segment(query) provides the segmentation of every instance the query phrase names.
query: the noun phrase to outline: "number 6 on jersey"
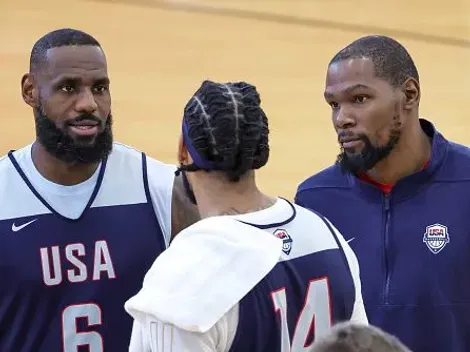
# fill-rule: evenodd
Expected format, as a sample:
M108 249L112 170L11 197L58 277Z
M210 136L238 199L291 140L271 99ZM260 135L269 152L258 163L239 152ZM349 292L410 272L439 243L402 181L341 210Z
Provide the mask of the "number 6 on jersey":
M97 331L77 332L77 318L86 318L88 326L96 326L102 324L102 315L101 310L98 305L91 303L86 304L80 304L68 306L63 312L62 317L63 352L77 352L79 346L86 346L90 352L103 352L104 350L102 337Z
M290 341L287 317L287 296L286 289L282 288L272 292L271 294L276 313L279 314L281 322L281 340L282 352L296 351L302 351L307 349L312 336L317 337L323 335L329 331L332 325L331 316L331 309L329 292L328 277L319 278L310 281L307 289L304 304L297 319L293 334L292 342Z

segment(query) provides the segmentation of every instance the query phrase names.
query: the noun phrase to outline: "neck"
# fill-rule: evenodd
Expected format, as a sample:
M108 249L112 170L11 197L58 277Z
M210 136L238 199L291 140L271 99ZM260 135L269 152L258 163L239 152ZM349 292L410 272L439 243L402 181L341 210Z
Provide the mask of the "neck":
M381 161L373 168L367 172L368 176L377 182L384 184L394 184L403 178L420 170L423 166L431 157L431 143L428 137L422 129L417 118L415 124L409 128L403 129L409 133L403 133L398 143L387 158Z
M195 195L197 200L199 212L202 218L214 216L243 214L262 210L271 206L276 202L277 198L270 197L261 192L257 187L253 179L247 180L242 180L236 183L216 181L214 177L208 176L200 179L195 190Z
M52 182L66 186L78 184L90 178L96 170L99 164L99 162L91 164L68 164L56 158L46 151L42 145L37 140L32 147L32 159L35 166L42 176Z

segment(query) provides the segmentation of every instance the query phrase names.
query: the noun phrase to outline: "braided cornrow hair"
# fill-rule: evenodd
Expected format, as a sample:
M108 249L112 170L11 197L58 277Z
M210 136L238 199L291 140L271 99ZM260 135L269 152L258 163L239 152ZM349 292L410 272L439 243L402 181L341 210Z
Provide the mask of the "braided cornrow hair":
M183 134L186 146L194 161L192 165L183 165L180 169L184 171L193 171L201 169L208 171L219 171L225 173L229 181L236 182L248 171L254 169L259 169L267 163L269 155L269 148L268 137L269 131L267 118L260 105L261 100L256 87L245 82L227 83L218 83L205 80L184 108Z

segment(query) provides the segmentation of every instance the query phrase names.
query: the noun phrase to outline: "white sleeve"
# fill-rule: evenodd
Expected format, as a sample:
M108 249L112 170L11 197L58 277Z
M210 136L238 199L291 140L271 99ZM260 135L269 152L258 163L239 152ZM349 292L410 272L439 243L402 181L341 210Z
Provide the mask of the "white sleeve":
M155 212L165 238L166 245L168 246L171 238L171 215L172 193L176 167L175 165L167 164L156 160L147 156L147 176L150 195Z
M153 352L228 352L230 349L236 334L238 323L238 304L231 309L220 319L216 323L213 327L206 332L193 332L182 329L147 315L144 329L144 339L148 340L151 346L150 351ZM137 350L129 352L137 352ZM144 352L148 350L141 350Z
M151 352L151 348L145 335L144 332L142 324L140 323L136 320L134 320L131 334L131 338L129 346L129 352Z
M356 291L356 297L352 315L350 320L359 323L368 324L368 320L363 301L360 274L360 269L359 264L357 258L355 254L340 232L329 220L325 218L335 233L342 247L348 262L349 267L352 275Z

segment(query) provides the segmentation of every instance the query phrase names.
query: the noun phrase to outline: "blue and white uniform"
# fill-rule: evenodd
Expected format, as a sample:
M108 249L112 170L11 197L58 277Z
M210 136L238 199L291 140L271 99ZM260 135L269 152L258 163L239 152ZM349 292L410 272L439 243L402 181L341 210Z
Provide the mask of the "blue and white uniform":
M314 339L328 332L333 324L347 319L368 324L363 304L357 259L341 235L328 220L317 214L279 198L274 205L264 210L236 216L221 216L204 219L182 231L167 250L156 260L146 276L141 291L126 302L125 308L135 319L130 352L246 352L272 352L307 351Z
M159 162L132 148L115 143L112 152L89 179L80 184L69 186L58 185L47 180L36 169L31 156L31 145L3 156L0 163L0 352L45 352L56 351L73 352L85 350L91 352L114 351L127 351L132 327L132 320L122 307L126 299L138 292L145 274L155 259L168 246L171 230L171 202L175 167Z

